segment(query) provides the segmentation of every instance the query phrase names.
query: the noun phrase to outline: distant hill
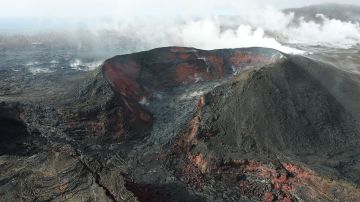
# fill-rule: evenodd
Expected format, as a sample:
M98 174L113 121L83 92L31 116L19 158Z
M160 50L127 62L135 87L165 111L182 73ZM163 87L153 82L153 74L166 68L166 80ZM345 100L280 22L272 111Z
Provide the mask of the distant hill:
M326 16L331 19L338 19L342 21L360 22L360 6L355 5L351 5L328 3L330 4L322 4L314 5L298 8L292 8L286 9L283 11L287 13L294 12L296 20L297 19L303 16L306 21L314 20L312 21L321 21L321 19L317 18L316 15L318 14L322 14Z

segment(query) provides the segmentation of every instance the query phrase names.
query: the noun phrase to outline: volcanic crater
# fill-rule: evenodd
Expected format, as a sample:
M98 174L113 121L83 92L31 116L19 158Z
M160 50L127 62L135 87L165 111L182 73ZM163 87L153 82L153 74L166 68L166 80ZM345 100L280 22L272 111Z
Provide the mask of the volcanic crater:
M331 65L302 56L288 55L272 49L260 48L228 49L206 51L192 48L178 47L167 47L136 53L116 56L107 60L85 78L76 80L65 94L47 101L30 100L20 94L11 100L0 97L1 142L0 159L0 200L5 201L316 201L357 201L360 197L360 171L359 167L360 115L360 77L340 70Z

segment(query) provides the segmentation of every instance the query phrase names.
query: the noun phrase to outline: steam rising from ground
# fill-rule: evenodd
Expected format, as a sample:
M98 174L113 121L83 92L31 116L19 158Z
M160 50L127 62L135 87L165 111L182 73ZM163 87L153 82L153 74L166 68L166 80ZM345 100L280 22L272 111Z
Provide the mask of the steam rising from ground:
M323 22L305 21L301 18L298 24L293 23L293 15L287 15L277 10L275 15L282 16L282 23L273 26L273 22L266 22L264 15L264 21L252 22L252 20L246 21L242 18L238 16L232 17L211 17L185 21L161 22L150 22L145 23L140 20L134 24L129 25L125 22L119 22L119 26L107 27L109 30L113 30L117 35L128 39L132 42L139 42L140 49L147 49L162 46L186 46L204 49L236 48L243 47L264 47L273 48L287 53L300 54L304 52L291 47L291 44L316 45L338 48L348 48L360 44L360 27L358 23L345 22L335 19L330 19L322 15L317 15ZM270 14L268 16L275 16Z
M85 62L83 62L83 61L79 59L76 59L70 62L70 67L75 70L86 71L88 71L93 70L101 65L102 61Z
M322 20L322 24L318 24L312 21L307 22L301 19L298 27L290 27L285 30L285 33L288 37L288 42L292 43L296 43L318 45L333 47L338 48L349 48L355 45L360 44L360 28L359 23L344 22L336 19L330 19L320 13L316 16Z
M163 0L135 0L133 1L118 1L112 5L114 9L111 17L104 20L87 19L82 21L81 29L77 28L67 35L68 37L63 43L67 40L73 40L69 43L76 42L78 48L88 48L83 44L93 44L92 48L99 48L99 44L107 47L114 46L121 47L129 52L144 50L164 46L186 46L204 49L251 47L255 46L273 48L288 53L300 54L304 52L291 47L292 44L319 45L340 48L349 48L360 43L360 28L359 23L346 22L335 19L330 19L322 14L316 15L321 21L307 21L295 18L293 13L285 13L270 6L261 6L256 1L238 1L232 0L216 1L210 0L206 1L200 0L195 2L188 0L167 2Z
M221 25L219 22L207 19L201 21L193 22L188 23L182 30L181 35L184 41L183 41L186 46L200 47L203 49L217 49L226 47L226 48L249 47L264 47L273 48L284 52L291 53L301 53L302 51L287 47L282 45L277 41L274 38L266 36L264 31L261 27L253 28L249 25L245 25L241 24L236 29L231 29L221 30Z

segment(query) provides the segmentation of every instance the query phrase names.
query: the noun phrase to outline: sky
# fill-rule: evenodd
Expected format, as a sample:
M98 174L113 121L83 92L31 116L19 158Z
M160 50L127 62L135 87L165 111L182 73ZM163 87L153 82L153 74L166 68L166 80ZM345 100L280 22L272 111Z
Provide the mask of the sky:
M278 9L281 9L291 7L299 7L312 4L316 4L330 2L337 3L356 4L360 5L360 0L251 0L195 0L139 0L0 0L0 17L73 17L111 17L114 15L128 16L139 15L172 15L195 14L199 15L220 14L226 14L231 12L233 6L241 6L243 7L252 6L256 4L263 6L269 5Z

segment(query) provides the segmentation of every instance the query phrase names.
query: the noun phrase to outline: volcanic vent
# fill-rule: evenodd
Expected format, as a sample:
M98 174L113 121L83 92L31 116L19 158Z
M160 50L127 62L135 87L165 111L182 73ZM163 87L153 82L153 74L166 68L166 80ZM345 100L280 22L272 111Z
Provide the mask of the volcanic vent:
M358 148L360 137L359 123L356 119L358 114L354 110L354 103L360 98L358 94L347 96L337 90L349 87L358 89L360 84L351 79L343 79L352 77L329 66L298 56L289 56L275 63L258 69L252 69L242 72L229 82L218 87L201 97L196 111L193 117L174 144L170 158L171 165L177 168L178 174L183 180L197 188L209 191L209 186L216 190L229 191L229 199L237 193L239 198L246 196L252 200L317 201L342 198L344 200L356 200L360 193L356 186L350 184L359 182L358 164L353 162L355 157L359 152ZM330 76L338 79L338 85L333 85L334 80L325 80ZM351 180L349 184L342 180ZM336 182L331 179L342 179Z
M14 199L33 201L39 200L66 201L276 201L356 201L359 197L359 141L360 99L359 76L340 71L329 65L300 56L287 55L271 49L255 48L205 51L192 48L168 47L110 58L84 80L78 80L72 84L79 85L65 96L50 102L38 102L21 97L1 102L0 113L3 144L0 159L0 168L4 171L0 175L0 198L8 201Z

